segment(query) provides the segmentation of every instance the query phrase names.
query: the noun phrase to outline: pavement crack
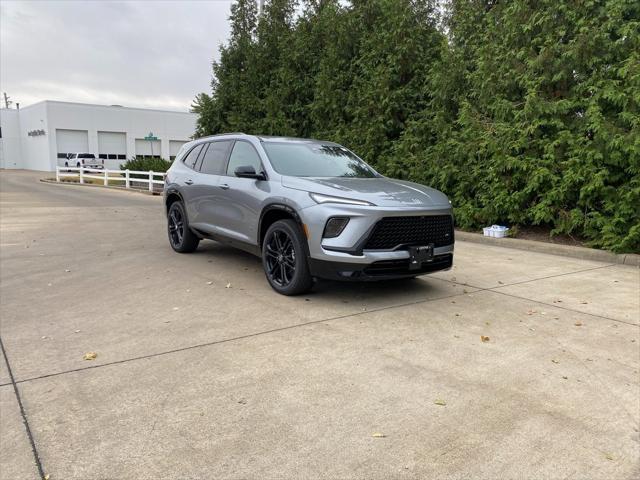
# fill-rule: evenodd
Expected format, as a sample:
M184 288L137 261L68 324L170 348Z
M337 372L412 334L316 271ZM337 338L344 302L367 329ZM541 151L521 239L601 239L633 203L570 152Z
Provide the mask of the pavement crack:
M35 462L40 478L45 478L44 468L36 446L24 407L22 401L19 390L14 377L10 364L6 350L0 336L0 348L2 351L9 375L14 391L28 439L31 447Z
M530 301L538 304L571 312L578 314L599 318L619 323L638 328L640 328L640 325L631 322L588 312L573 309L555 304L550 303L525 297L498 291L491 289L486 290L497 294L519 299L524 300Z
M556 304L553 304L539 300L500 291L500 289L511 286L553 278L571 275L600 269L609 268L618 264L608 264L606 265L559 274L550 275L538 278L523 281L504 284L493 287L482 287L438 277L432 277L430 278L453 284L477 289L477 291L467 293L491 292L510 297L533 302L539 304L575 313L608 320L635 327L640 327L640 325L630 322L592 313L573 309Z
M248 339L270 334L282 332L313 325L347 319L353 317L399 308L467 295L462 292L453 294L419 300L398 304L381 307L369 310L349 313L333 317L320 319L247 334L229 338L182 347L165 351L98 364L46 374L15 381L14 383L18 384L84 371L158 357L191 350Z

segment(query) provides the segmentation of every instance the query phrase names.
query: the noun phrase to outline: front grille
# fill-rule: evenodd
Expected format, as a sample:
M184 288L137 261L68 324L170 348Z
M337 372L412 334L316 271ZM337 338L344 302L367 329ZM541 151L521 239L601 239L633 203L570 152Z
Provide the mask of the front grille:
M425 245L434 244L434 248L453 244L453 226L452 215L434 215L432 216L419 216L385 217L376 224L369 238L365 244L364 249L392 249L400 245Z

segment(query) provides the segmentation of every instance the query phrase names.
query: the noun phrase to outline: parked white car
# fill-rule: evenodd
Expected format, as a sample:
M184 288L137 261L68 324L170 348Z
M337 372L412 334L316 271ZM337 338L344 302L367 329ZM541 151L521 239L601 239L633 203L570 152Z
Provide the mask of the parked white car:
M91 153L70 153L64 163L64 167L81 167L81 166L89 168L104 168L104 160L97 159L95 155Z

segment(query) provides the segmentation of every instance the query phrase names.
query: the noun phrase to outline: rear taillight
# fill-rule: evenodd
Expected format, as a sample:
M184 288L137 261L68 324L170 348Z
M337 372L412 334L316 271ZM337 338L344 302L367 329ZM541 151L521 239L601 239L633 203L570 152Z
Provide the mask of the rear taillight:
M85 162L84 159L82 159L82 163L84 166Z

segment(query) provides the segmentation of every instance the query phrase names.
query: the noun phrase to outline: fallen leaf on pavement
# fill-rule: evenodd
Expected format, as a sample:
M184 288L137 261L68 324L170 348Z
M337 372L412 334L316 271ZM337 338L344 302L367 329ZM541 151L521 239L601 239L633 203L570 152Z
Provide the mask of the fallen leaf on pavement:
M486 342L485 343L490 341L490 337L482 335L481 334L481 338L480 336L482 342Z
M227 283L226 287L224 288L230 289L228 288L232 288L232 287L231 283Z
M434 401L434 404L442 406L446 406L446 402L443 400L439 400L439 399Z
M527 313L527 315L532 315L536 313L538 311L534 310L528 310Z
M377 438L382 438L386 437L386 435L382 433L377 432L372 434L372 437Z
M558 360L554 359L550 360L552 361L552 363L558 364L559 362Z
M586 301L582 301L579 303L583 304L587 304L590 302Z
M212 281L208 281L207 284L207 285L211 285L214 283Z
M87 352L86 354L85 352L83 359L86 360L93 360L97 358L97 353L93 352Z
M505 284L501 281L498 281L499 284L503 285Z
M608 460L612 460L614 459L612 455L608 453L606 455L605 453L605 458Z
M573 324L576 326L582 326L583 324L579 321L578 321Z

